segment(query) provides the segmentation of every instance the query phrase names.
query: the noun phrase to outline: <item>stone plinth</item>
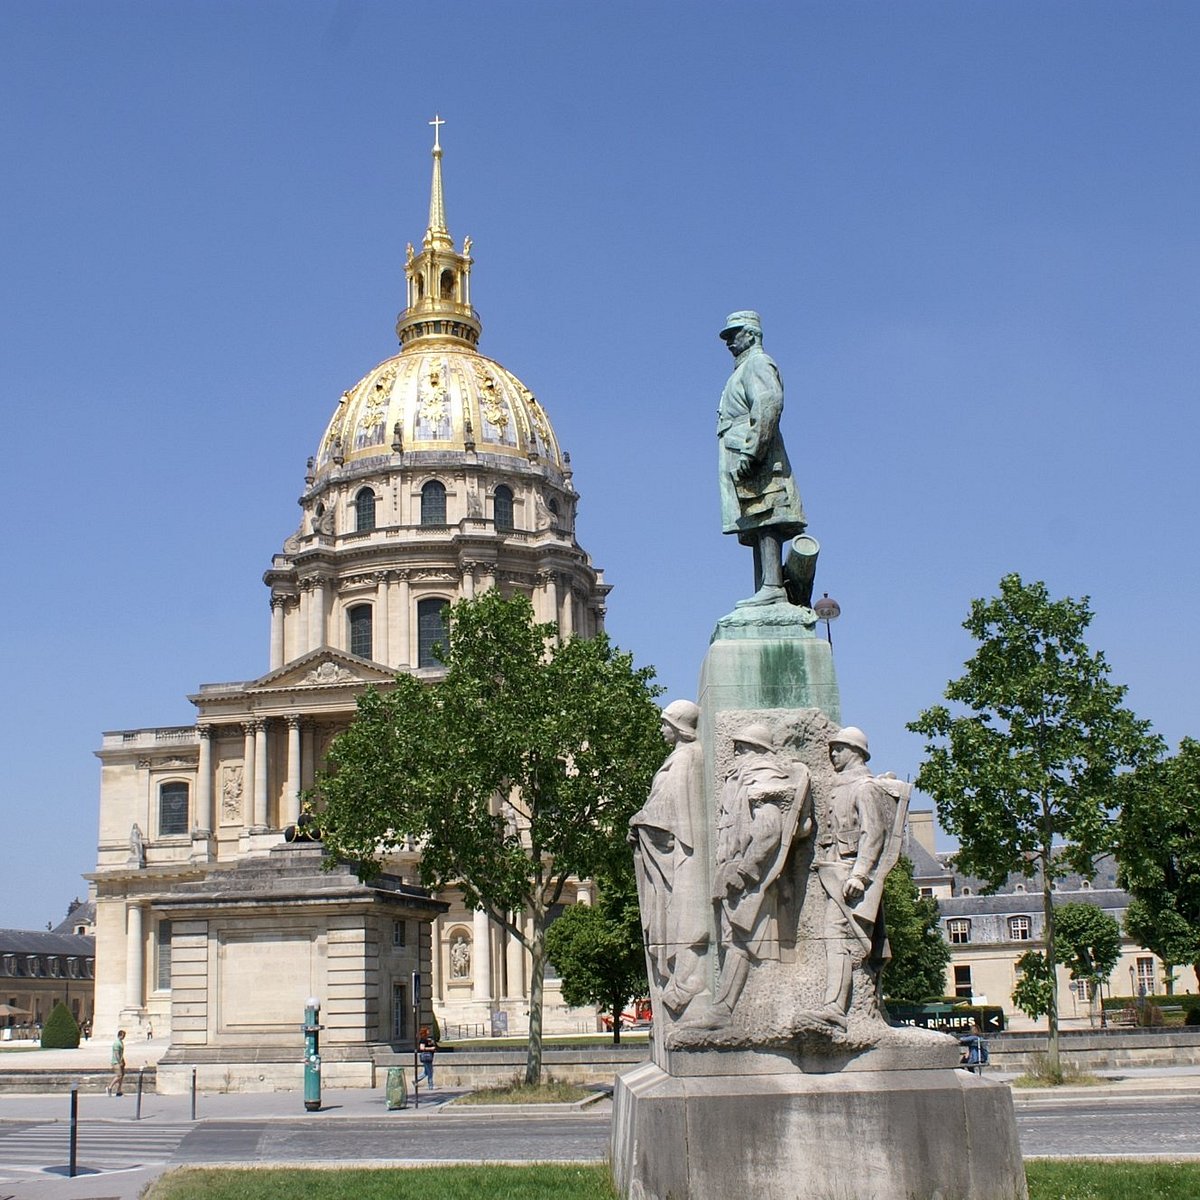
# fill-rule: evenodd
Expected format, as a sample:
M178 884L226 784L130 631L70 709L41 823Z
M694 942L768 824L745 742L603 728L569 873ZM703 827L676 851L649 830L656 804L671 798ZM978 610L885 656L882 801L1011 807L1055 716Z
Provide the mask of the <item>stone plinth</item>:
M1025 1200L1027 1193L1009 1087L954 1069L901 1070L673 1077L649 1062L620 1074L614 1095L611 1162L618 1191L633 1200L723 1200L744 1195L760 1200Z

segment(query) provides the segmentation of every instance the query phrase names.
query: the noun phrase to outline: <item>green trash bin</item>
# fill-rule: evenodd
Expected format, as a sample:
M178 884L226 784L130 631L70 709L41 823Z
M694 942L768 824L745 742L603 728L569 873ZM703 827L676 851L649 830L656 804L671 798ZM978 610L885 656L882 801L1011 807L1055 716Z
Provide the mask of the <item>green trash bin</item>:
M408 1104L408 1090L406 1069L402 1067L392 1067L387 1069L386 1086L386 1109L392 1111L406 1108Z

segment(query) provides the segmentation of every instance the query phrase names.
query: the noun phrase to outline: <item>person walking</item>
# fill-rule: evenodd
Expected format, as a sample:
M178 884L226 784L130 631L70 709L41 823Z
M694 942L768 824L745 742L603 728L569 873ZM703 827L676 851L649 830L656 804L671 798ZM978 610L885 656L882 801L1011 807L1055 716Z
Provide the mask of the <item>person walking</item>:
M432 1036L428 1027L421 1027L418 1045L419 1059L423 1073L422 1077L429 1088L433 1088L434 1078L433 1073L434 1055L437 1049L436 1043Z
M113 1076L106 1088L106 1094L119 1096L123 1095L123 1083L126 1067L124 1040L126 1036L126 1030L118 1030L116 1039L113 1044L111 1054L111 1063L113 1071Z

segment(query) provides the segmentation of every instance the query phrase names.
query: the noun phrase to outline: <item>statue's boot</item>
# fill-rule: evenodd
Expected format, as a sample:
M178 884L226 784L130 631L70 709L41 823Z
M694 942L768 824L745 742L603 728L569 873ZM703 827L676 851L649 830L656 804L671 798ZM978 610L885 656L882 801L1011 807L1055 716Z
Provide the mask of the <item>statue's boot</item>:
M782 586L764 585L749 598L738 601L734 607L738 608L765 606L788 602L786 589Z
M843 1029L846 1029L852 979L853 966L850 955L838 943L827 943L827 980L824 1001L820 1013L822 1019Z

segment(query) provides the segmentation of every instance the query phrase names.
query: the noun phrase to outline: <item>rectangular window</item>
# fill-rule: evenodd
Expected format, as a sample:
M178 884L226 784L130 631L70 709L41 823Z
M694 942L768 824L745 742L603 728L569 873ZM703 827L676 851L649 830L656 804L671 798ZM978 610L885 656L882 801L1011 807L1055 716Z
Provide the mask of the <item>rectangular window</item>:
M186 835L189 830L189 784L182 782L169 782L161 785L159 795L159 836L173 836Z
M398 947L405 947L407 944L407 922L398 920L393 922L393 946Z
M1029 916L1022 915L1009 917L1009 932L1011 940L1023 941L1031 939L1031 925Z
M392 992L392 1018L391 1039L394 1043L406 1040L408 1027L407 1023L408 1015L407 985L394 982Z
M1155 969L1153 957L1145 956L1136 958L1137 981L1139 994L1153 995L1155 988Z
M971 923L969 919L959 918L947 920L947 933L949 942L953 945L962 945L970 942Z
M171 986L172 936L171 920L159 920L157 929L156 944L157 953L156 988L161 991L169 991Z
M919 887L919 896L922 898L932 898L934 895L934 891L932 887Z
M955 996L958 998L971 999L973 995L973 990L971 978L971 969L969 965L955 965L954 970Z

